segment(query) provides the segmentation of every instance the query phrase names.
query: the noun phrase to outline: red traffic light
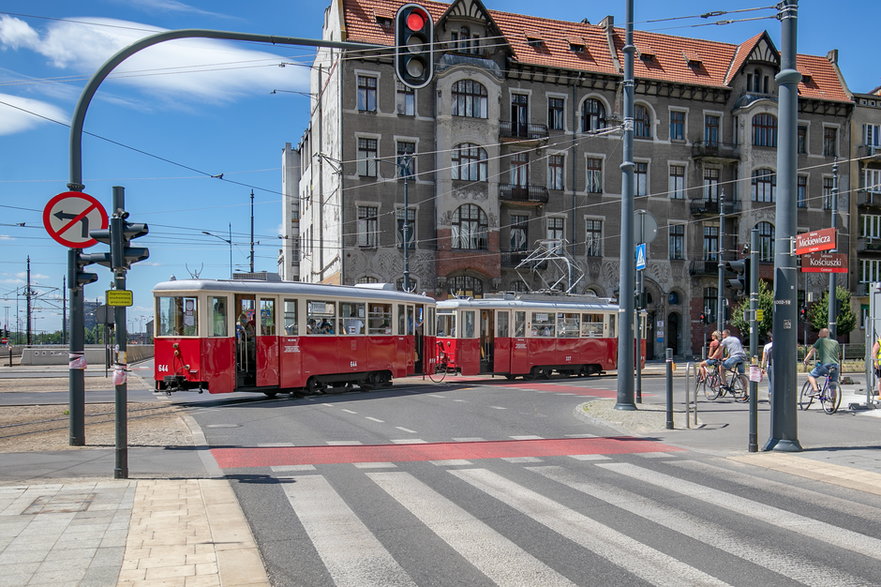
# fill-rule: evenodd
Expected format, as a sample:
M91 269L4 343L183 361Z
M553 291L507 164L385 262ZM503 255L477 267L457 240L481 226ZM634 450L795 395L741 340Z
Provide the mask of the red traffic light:
M415 9L407 15L405 20L407 28L412 31L421 31L425 25L427 18L425 14L418 10Z

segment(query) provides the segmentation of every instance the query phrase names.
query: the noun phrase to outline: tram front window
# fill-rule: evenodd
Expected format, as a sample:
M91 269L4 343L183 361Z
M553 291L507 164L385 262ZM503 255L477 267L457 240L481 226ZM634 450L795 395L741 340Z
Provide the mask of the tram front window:
M438 311L437 316L437 336L444 337L455 337L455 314L452 312L448 312Z
M162 296L157 298L157 302L158 336L196 336L198 332L198 311L197 298L189 296Z

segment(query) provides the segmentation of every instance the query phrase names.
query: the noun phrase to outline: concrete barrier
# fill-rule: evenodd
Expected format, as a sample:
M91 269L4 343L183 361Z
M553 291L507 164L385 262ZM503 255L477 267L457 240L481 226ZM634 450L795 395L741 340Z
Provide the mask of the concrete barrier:
M37 346L22 347L21 365L68 365L69 348L64 345L41 345ZM87 364L93 366L104 365L106 360L106 353L104 345L86 345L85 352ZM128 361L132 363L151 358L153 354L153 345L129 345L127 349Z

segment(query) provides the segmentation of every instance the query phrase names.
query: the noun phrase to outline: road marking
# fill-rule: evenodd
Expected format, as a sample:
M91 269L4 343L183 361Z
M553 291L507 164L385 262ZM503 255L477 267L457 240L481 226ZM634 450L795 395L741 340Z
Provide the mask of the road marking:
M391 468L397 468L396 464L389 462L357 462L352 464L357 468L364 469Z
M472 465L471 461L463 459L450 459L446 460L438 460L428 461L432 464L438 466L447 466L468 465Z
M652 584L679 586L683 584L726 585L724 582L670 556L652 548L580 513L564 507L559 503L485 469L453 469L450 473L552 530Z
M351 414L358 414L358 412L351 410L343 408L341 411Z
M355 446L364 444L360 441L350 440L331 440L325 442L329 446L346 446L355 445Z
M499 410L504 410L508 409L506 407L498 406L488 406L492 409Z
M303 476L296 478L296 482L282 484L285 494L334 582L336 586L391 585L416 585L412 580L370 531L347 505L326 479L320 476Z
M591 461L610 460L610 458L604 455L596 454L577 454L575 455L567 455L573 459L583 461Z
M417 431L403 427L399 426L395 426L395 428L401 431L411 434L415 434L418 432Z
M501 586L544 585L574 585L568 580L508 539L408 473L397 472L367 474L375 483L408 510L454 550L473 565L491 581Z
M405 439L392 439L391 442L398 445L407 444L426 444L427 441L417 438L409 438Z
M271 471L275 473L298 472L315 471L316 467L313 465L286 465L282 466L272 466Z
M380 423L384 423L384 420L383 420L373 417L368 416L364 418L366 419L375 422Z
M543 437L536 435L512 435L508 437L514 440L538 440L543 439Z
M452 440L456 442L481 442L485 441L485 438L481 437L454 437Z
M536 457L502 457L501 461L502 460L511 463L539 463L544 462L543 459Z

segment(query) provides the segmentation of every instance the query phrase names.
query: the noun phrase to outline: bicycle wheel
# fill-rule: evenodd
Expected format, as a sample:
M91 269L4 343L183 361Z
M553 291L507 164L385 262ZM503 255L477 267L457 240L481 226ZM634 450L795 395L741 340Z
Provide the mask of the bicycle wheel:
M696 395L701 393L709 400L713 400L717 398L717 394L710 385L711 377L708 375L707 377L703 378L698 377L695 384L696 386Z
M808 410L813 401L814 397L812 388L810 382L806 381L803 385L800 392L799 399L799 409L804 410Z
M824 411L828 414L834 414L837 410L840 404L841 398L841 393L839 392L837 384L830 382L827 388L821 396L821 401Z
M428 375L429 379L434 383L438 383L442 382L445 378L447 374L447 364L445 360L438 360L435 364L434 370L429 370Z
M732 395L735 401L744 402L748 401L749 397L749 383L747 377L742 374L737 374L733 376L730 386Z

